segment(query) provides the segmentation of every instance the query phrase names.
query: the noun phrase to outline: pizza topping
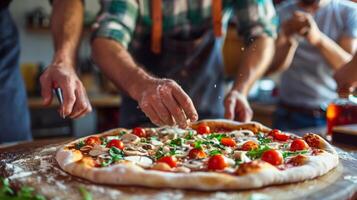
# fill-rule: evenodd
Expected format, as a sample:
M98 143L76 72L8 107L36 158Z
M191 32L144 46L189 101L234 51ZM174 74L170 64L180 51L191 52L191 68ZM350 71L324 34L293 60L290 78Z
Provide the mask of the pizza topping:
M95 136L92 136L85 139L85 144L90 146L94 146L96 144L100 145L101 143L101 141L99 137Z
M312 155L319 155L325 152L324 150L320 149L313 149L312 151Z
M164 144L160 141L159 141L157 137L151 137L150 139L150 143L153 145L157 146L161 146Z
M75 149L79 150L84 146L86 145L84 141L80 141L80 142L74 144Z
M274 139L280 141L287 141L290 137L290 136L284 133L277 129L273 129L269 134L269 135L273 136Z
M92 156L98 156L104 154L106 154L108 152L108 148L103 147L100 145L94 145L92 149L89 151L89 155Z
M202 159L207 157L207 154L201 149L191 149L188 155L190 159Z
M133 132L133 134L139 137L146 137L147 135L145 129L139 127L135 127L137 128L134 128L132 132Z
M124 147L123 151L125 155L130 156L139 155L141 156L148 155L148 151L140 147L138 147L127 145L129 146Z
M93 147L93 146L86 145L82 147L79 149L79 150L84 153L88 153Z
M287 163L292 165L295 166L299 166L303 165L308 161L308 157L305 155L300 155L302 154L298 155L294 157L291 158Z
M261 160L265 161L273 165L279 165L283 163L283 158L282 154L278 151L273 149L272 149L265 151L262 155Z
M215 155L209 158L208 162L208 166L207 166L209 170L222 170L226 168L227 166L228 168L228 164L224 156L219 154Z
M321 140L321 139L318 135L309 133L309 134L304 135L303 139L305 140L310 147L320 148Z
M297 155L304 154L308 153L308 150L303 150L299 151L284 151L282 154L284 159L288 157L296 156Z
M151 166L152 166L153 162L153 160L146 156L128 156L124 157L124 159L135 163L136 164L142 167L147 168Z
M135 144L139 142L140 140L140 138L136 135L129 133L126 134L121 137L122 142L127 143L131 143Z
M231 147L235 147L236 146L236 142L231 138L227 137L223 137L222 139L221 137L221 144L225 146Z
M111 147L115 147L122 150L124 149L124 145L123 142L117 139L112 139L114 140L109 141L106 146L106 147L111 148Z
M293 140L293 141L290 146L290 151L296 151L305 150L309 148L309 146L304 140L300 139L297 139Z
M233 156L234 160L235 158L236 165L241 164L239 163L249 162L252 160L248 157L247 156L245 151L234 151Z
M174 156L164 156L157 160L158 163L160 163L160 162L168 164L171 168L173 168L177 166L177 158Z
M245 151L249 151L254 150L259 148L259 146L256 142L252 141L248 141L246 142L242 145L241 149Z
M258 141L260 145L268 144L269 143L273 141L271 139L266 137L264 133L258 133L257 136Z
M254 160L260 158L264 152L271 149L269 146L265 145L260 145L258 149L253 149L255 150L248 151L246 155L251 159Z
M208 134L212 131L210 131L210 127L202 123L203 124L199 124L196 131L197 131L197 133L202 135L204 134Z
M182 165L191 169L198 170L203 168L204 164L205 163L201 160L189 160L186 162L182 163Z

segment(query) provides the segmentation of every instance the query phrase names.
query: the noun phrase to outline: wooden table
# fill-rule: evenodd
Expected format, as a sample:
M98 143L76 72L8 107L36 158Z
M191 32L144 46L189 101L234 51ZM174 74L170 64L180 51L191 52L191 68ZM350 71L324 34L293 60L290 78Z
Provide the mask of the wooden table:
M340 165L327 174L316 179L298 183L270 186L255 190L229 191L207 192L202 192L185 190L165 189L154 189L139 187L124 187L104 185L97 185L85 180L71 176L61 170L55 160L54 157L56 149L62 144L70 139L52 140L43 140L18 144L6 147L0 148L0 176L8 177L15 186L25 185L29 185L33 187L40 193L51 199L82 199L79 191L79 187L83 186L93 195L94 199L168 199L172 200L179 199L220 199L224 200L235 199L316 199L332 200L356 199L357 183L357 150L344 151L338 148L338 152L340 157Z

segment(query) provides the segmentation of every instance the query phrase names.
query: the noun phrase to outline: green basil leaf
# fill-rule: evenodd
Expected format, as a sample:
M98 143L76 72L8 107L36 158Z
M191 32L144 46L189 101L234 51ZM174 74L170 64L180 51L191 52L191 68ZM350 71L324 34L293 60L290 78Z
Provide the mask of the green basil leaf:
M85 146L85 142L83 141L79 141L79 142L75 144L75 149L79 150L81 147Z
M196 141L195 141L193 146L194 146L195 149L202 149L202 147L203 141L199 140L198 140Z
M294 151L296 152L288 151L284 151L282 154L284 159L291 156L295 156L297 155L304 154L308 153L308 150L303 150L301 151Z
M182 146L184 144L185 140L182 138L178 138L171 140L170 145L171 146Z
M215 150L211 150L209 153L210 156L219 155L217 154L222 154L222 152L220 150L216 149Z
M86 190L87 189L83 186L81 186L80 185L79 190L83 198L83 200L93 200L92 194Z
M255 150L248 151L246 155L252 159L252 160L260 158L264 152L271 149L269 146L265 145L260 145L258 149L253 149Z
M265 137L264 133L259 133L257 134L257 138L258 140L260 145L262 145L272 142L272 140L268 138Z
M209 134L207 137L208 139L212 139L215 138L220 142L223 137L226 137L226 134L221 134L211 133L213 134Z
M193 131L189 131L185 137L186 141L187 140L193 139L194 134Z

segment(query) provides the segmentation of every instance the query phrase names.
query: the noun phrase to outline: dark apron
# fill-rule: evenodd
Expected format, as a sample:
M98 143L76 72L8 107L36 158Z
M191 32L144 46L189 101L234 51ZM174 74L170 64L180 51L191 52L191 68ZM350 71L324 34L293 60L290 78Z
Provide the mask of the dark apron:
M129 51L135 60L141 65L150 73L161 78L167 78L175 80L191 98L198 112L200 119L215 118L219 118L223 117L224 111L223 103L224 87L223 66L222 62L220 41L216 40L212 31L201 34L193 39L187 40L183 39L163 38L162 47L162 53L158 55L152 53L150 47L150 39L148 38L141 43L142 48ZM120 112L120 126L129 128L140 125L148 124L150 121L139 108L137 102L124 95Z
M8 8L1 8L0 11L0 143L31 139L30 123L29 114L27 103L27 99L23 81L19 68L19 57L20 49L18 33L17 29L10 15Z

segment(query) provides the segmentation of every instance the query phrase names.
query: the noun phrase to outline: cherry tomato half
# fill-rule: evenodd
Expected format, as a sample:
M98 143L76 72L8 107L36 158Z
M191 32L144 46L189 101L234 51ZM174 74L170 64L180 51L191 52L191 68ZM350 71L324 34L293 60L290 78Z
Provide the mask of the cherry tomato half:
M236 146L236 141L235 143L234 139L226 137L227 138L222 138L221 140L221 144L225 146L234 147Z
M275 139L281 141L287 141L290 137L290 136L284 133L277 129L274 129L270 132L270 136L271 134L274 138Z
M86 146L87 145L94 146L95 144L100 145L101 143L101 141L99 137L95 136L90 136L92 137L88 137L85 141Z
M192 149L191 151L190 149L189 155L188 153L189 158L194 159L202 159L207 157L207 154L201 149Z
M196 131L197 131L198 134L209 134L210 132L210 127L204 124L199 124Z
M265 151L262 155L261 160L265 161L273 165L279 165L283 163L283 158L282 154L278 151L273 149L272 149Z
M109 141L106 146L106 147L111 148L111 147L115 147L122 150L124 149L124 145L123 142L117 139L112 139L114 140Z
M177 166L177 158L173 156L164 156L157 160L157 162L162 162L167 164L172 168Z
M290 146L290 151L296 151L305 150L309 148L309 146L304 140L300 139L297 139L293 140L293 141Z
M224 156L218 154L216 155L215 155L209 158L208 163L208 169L211 170L222 170L228 166L228 164Z
M137 127L133 129L133 134L134 134L139 137L146 137L147 136L146 133L145 129L144 129L140 127Z
M259 147L258 143L257 143L253 141L249 141L245 142L242 146L241 149L245 151L250 151L256 149L260 148Z

